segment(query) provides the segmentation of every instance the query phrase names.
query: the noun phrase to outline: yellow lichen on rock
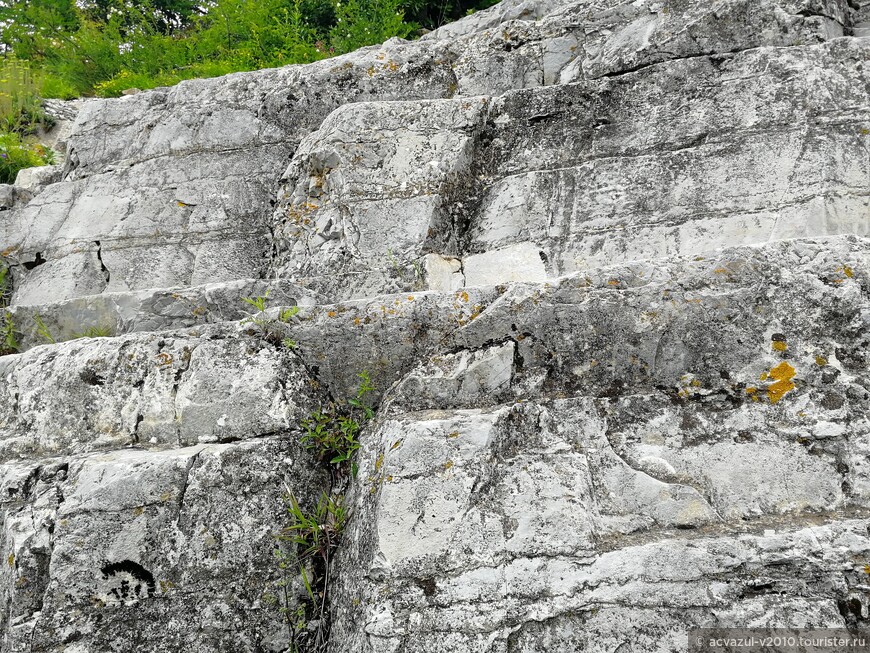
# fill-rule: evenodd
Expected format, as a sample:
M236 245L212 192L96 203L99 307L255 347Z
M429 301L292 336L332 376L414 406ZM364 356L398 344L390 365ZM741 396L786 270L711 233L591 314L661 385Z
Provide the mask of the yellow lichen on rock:
M767 388L768 397L772 405L778 403L786 393L792 390L796 387L792 380L796 373L795 369L787 362L784 361L770 370L769 377L776 381Z

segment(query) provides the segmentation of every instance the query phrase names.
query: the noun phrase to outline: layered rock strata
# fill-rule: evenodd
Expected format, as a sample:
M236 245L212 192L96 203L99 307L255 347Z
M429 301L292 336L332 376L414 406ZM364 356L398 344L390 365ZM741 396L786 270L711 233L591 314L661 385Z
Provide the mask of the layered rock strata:
M288 492L308 508L337 480L299 440L302 421L323 405L352 395L363 369L374 379L378 412L361 436L357 475L343 489L351 517L330 570L331 653L686 651L689 626L866 627L870 602L870 374L870 38L870 5L860 0L792 0L504 2L411 42L397 40L315 64L232 75L79 106L62 167L28 172L0 194L2 250L12 278L5 321L21 349L0 359L0 650L18 653L122 651L285 651L291 641L287 616L306 604L306 592L277 563ZM254 297L266 297L267 312L252 319Z

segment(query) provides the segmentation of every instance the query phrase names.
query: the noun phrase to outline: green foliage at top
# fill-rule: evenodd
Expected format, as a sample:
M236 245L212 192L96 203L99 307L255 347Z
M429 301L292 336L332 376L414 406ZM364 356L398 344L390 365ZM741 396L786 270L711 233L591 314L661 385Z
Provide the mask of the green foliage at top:
M392 37L411 37L422 27L431 29L471 11L492 5L494 0L37 0L0 0L0 47L39 69L38 84L43 96L67 98L78 95L118 96L128 88L151 88L187 79L296 63L306 63L381 42Z
M0 183L13 183L19 170L28 167L46 165L54 162L54 154L28 137L38 131L51 125L51 121L44 113L39 92L39 79L27 64L12 57L8 57L0 62Z

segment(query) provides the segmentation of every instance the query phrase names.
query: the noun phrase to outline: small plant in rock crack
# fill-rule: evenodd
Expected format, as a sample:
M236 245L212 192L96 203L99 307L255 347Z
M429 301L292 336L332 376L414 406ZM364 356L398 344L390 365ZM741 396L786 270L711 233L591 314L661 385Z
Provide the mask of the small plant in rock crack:
M265 294L263 296L251 297L242 297L242 302L243 301L256 309L259 313L265 312L269 293L271 289L267 289Z
M19 344L17 338L18 333L15 326L13 316L8 310L4 310L2 316L2 321L0 321L0 341L0 355L7 355L19 352Z
M12 289L11 285L10 270L9 266L5 264L0 264L3 267L0 267L0 306L5 307L9 305L11 301Z
M285 323L289 322L292 318L298 314L300 310L298 306L295 306L283 309L282 309L279 315L280 321Z
M312 512L302 510L293 492L288 492L286 499L290 523L277 535L278 539L291 545L296 552L292 555L278 550L279 568L285 573L291 569L297 569L308 600L308 607L300 606L293 610L289 608L290 596L286 579L284 583L284 605L282 609L290 631L292 641L290 650L296 652L318 652L326 649L329 627L329 616L327 612L327 598L330 558L338 544L347 519L343 495L331 496L323 492Z
M114 328L107 326L92 326L81 332L76 332L72 334L71 339L111 337L114 335Z
M34 312L33 319L37 333L45 340L49 343L53 344L57 342L51 333L40 314Z
M281 324L287 323L299 313L299 307L295 306L281 309L277 320L266 315L267 303L270 290L269 288L263 296L251 297L241 297L243 301L257 310L257 312L242 320L241 324L253 323L262 329L264 338L274 345L282 344L289 349L295 349L297 345L296 341L285 336L282 330Z
M374 390L369 374L365 370L358 375L361 381L354 397L348 399L345 406L332 405L314 412L300 424L304 430L301 440L306 448L315 449L321 459L328 461L330 465L343 465L350 461L352 474L356 477L357 465L351 459L360 446L358 435L364 423L374 417L374 409L366 401L366 396Z

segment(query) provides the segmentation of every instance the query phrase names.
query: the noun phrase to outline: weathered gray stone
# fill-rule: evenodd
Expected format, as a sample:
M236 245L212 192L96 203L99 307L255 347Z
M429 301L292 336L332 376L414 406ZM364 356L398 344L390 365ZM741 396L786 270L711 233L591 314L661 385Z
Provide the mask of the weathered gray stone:
M298 422L317 407L310 379L295 354L250 335L233 333L234 329L203 329L177 333L134 335L117 338L84 338L51 346L39 346L25 353L0 358L0 422L3 426L0 454L4 460L19 456L38 457L83 453L99 449L113 449L127 446L162 447L247 439L295 429Z
M870 617L870 421L870 285L870 109L868 5L864 0L507 1L410 42L398 39L316 64L240 74L57 109L75 119L60 180L8 188L0 235L15 294L3 320L23 352L0 360L0 650L21 653L115 651L287 651L297 607L330 630L328 653L463 653L686 652L688 626L866 628ZM283 572L272 555L286 518L281 496L292 492L308 511L323 491L346 494L350 520L330 569L322 621L291 566ZM305 417L355 394L363 369L371 375L376 416L361 432L357 474L331 472L299 443ZM243 302L268 293L265 313Z
M62 169L56 165L50 165L38 167L26 168L19 171L15 180L15 186L31 194L37 194L47 186L60 180L62 176Z
M0 184L0 210L10 209L14 207L16 202L16 190L13 185L5 184Z
M768 576L814 624L843 625L836 604L864 591L861 557L868 550L865 445L870 431L863 406L868 398L866 355L870 304L859 269L868 269L867 240L853 239L771 244L758 249L726 250L713 259L686 260L664 268L648 263L599 270L596 278L573 276L552 284L515 284L474 320L454 330L440 346L459 353L436 357L400 382L385 396L384 415L364 446L351 542L340 565L337 650L384 651L408 650L521 651L571 650L597 606L619 605L652 610L664 619L658 626L621 624L625 638L637 628L647 637L677 637L665 650L684 650L686 624L740 626L755 617L752 587ZM767 600L763 625L793 624L786 603ZM822 551L831 556L808 572L801 561ZM814 579L806 590L788 589L805 572ZM553 625L544 643L536 639L540 623ZM606 620L611 626L625 618L625 606ZM769 568L785 558L791 571ZM818 520L832 525L801 531ZM669 613L686 608L685 620ZM782 551L764 562L767 550Z
M19 335L19 346L22 350L36 345L49 343L50 339L59 342L79 337L96 329L109 336L138 332L190 327L223 321L247 319L258 311L243 300L266 296L267 306L306 306L318 303L318 295L307 288L282 280L243 279L235 281L199 286L101 294L71 299L54 304L15 305L8 309Z
M288 439L274 438L241 444L204 445L158 452L130 450L32 463L5 464L0 479L4 519L0 539L4 563L0 569L0 595L4 599L0 619L4 626L3 651L116 651L136 641L137 650L154 652L190 650L215 651L282 651L287 643L286 625L275 603L282 579L273 557L274 537L283 512L281 497L289 486L301 498L310 496L310 487L323 483L313 463Z

